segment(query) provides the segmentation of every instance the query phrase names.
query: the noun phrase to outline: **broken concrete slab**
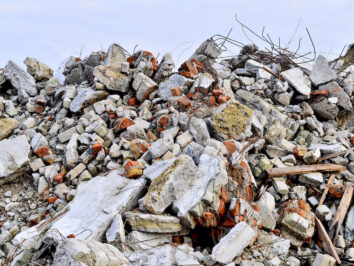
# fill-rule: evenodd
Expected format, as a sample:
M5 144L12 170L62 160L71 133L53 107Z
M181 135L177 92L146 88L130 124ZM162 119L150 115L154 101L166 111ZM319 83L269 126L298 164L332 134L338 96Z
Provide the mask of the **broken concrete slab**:
M18 65L17 64L10 60L5 67L3 73L7 80L9 80L14 88L16 88L19 92L23 91L27 94L32 97L37 95L37 90L35 86L35 79Z
M198 168L196 167L192 158L186 155L181 155L168 166L163 172L153 179L150 187L147 193L143 199L143 203L145 207L151 212L156 214L160 214L172 203L180 198L183 194L185 190L198 176Z
M177 217L166 215L157 215L145 213L133 212L126 212L124 215L126 221L134 231L135 230L143 232L156 233L177 233L182 231L183 227L180 221Z
M254 239L256 236L256 232L248 224L244 222L240 222L234 227L231 230L227 235L222 238L218 244L214 246L212 253L212 260L222 263L229 263L237 256L241 255L246 247L253 243Z
M0 185L10 181L16 178L20 175L24 173L25 169L24 167L29 161L28 157L30 150L30 146L25 135L21 135L11 139L4 139L0 141Z
M294 87L298 93L303 94L301 95L309 96L311 92L311 85L310 81L304 74L300 68L294 68L287 70L280 73L280 75Z
M310 78L315 87L333 80L336 76L336 75L333 69L331 69L326 58L323 55L319 55L316 60L310 75Z
M56 252L54 256L54 260L52 265L56 266L69 265L116 265L125 266L129 265L129 261L118 249L113 246L109 244L104 244L93 240L89 241L79 240L74 238L70 238L63 241L61 241L57 247Z
M145 186L145 182L141 180L128 179L120 176L120 170L112 170L107 176L98 176L86 182L82 182L78 187L76 195L74 199L68 206L68 211L53 223L46 235L46 239L57 242L61 239L59 234L66 236L72 234L77 235L76 239L83 240L91 240L89 239L99 240L110 225L113 219L117 214L122 213L130 209L137 204L137 200Z

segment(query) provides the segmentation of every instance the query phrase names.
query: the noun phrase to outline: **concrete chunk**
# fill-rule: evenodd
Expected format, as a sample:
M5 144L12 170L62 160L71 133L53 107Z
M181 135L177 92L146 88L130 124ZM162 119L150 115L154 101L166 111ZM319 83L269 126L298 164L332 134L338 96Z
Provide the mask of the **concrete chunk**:
M99 240L110 225L113 219L116 215L128 210L137 204L137 200L140 196L140 193L145 186L144 180L132 180L120 176L120 170L112 170L107 176L97 176L89 181L80 183L75 198L68 206L69 209L66 213L53 223L50 229L46 234L46 238L52 239L57 243L61 238L56 229L64 236L71 234L77 235L75 239L94 239Z
M281 72L281 76L293 86L296 90L299 93L306 96L309 96L311 92L310 82L308 78L304 76L304 74L300 68L294 68Z
M192 158L186 155L182 155L175 160L172 161L172 162L160 175L154 178L145 197L143 199L144 206L151 212L156 214L160 214L172 203L180 198L184 193L186 189L198 176L198 168L196 167Z
M133 230L145 232L156 233L175 233L179 232L183 229L182 225L177 217L165 215L158 215L150 214L135 212L126 212L124 215L127 223L130 225Z
M244 249L253 242L256 236L256 232L245 222L241 222L231 229L231 231L225 236L224 236L216 246L214 246L212 253L212 260L222 263L229 263L237 256L241 255Z

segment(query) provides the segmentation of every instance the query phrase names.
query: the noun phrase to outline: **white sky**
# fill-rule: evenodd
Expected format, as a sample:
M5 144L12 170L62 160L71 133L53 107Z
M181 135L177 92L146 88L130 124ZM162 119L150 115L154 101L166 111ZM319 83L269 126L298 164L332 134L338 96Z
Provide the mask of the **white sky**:
M287 42L293 34L297 24L301 18L301 23L294 42L295 47L298 37L303 37L304 48L310 48L305 28L308 27L318 50L331 58L340 53L344 45L354 42L354 0L193 0L59 0L0 0L0 68L4 66L9 59L21 64L26 56L34 57L56 69L61 61L70 55L79 56L82 49L84 57L93 51L106 50L111 43L115 42L119 43L129 51L133 51L135 44L139 45L137 49L142 49L150 51L155 55L170 52L177 46L173 53L173 57L176 62L183 51L182 59L192 54L202 41L215 34L227 34L230 28L234 28L230 37L245 43L248 42L234 18L235 11L239 19L256 31L261 32L263 25L275 41L280 36L283 43ZM237 53L237 47L228 46L233 50ZM178 46L181 42L186 44Z

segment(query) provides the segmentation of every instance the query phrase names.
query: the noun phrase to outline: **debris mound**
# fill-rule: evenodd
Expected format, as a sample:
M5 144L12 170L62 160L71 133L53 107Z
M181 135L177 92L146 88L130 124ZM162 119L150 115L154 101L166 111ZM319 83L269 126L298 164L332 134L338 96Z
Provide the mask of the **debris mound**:
M118 44L112 44L107 51L92 52L87 58L68 57L56 71L34 58L27 57L24 61L27 69L10 60L0 73L0 265L293 265L334 265L354 260L354 208L352 204L354 176L354 122L353 99L354 77L353 44L347 54L330 63L320 54L312 64L296 63L296 54L280 49L276 55L260 49L254 45L243 45L239 55L227 58L221 57L225 43L231 40L219 37L207 39L181 66L176 66L171 55L166 53L160 61L150 52L141 50L131 54Z

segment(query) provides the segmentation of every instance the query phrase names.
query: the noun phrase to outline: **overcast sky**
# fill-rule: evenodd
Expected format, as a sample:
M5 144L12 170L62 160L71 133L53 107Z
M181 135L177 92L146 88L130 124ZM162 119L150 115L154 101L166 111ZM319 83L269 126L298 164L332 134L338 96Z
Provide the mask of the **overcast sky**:
M286 43L292 36L297 24L301 20L294 41L294 47L298 38L302 36L304 50L309 49L310 45L305 28L308 27L318 50L331 58L341 51L344 45L354 42L354 0L194 0L72 0L0 0L0 69L10 59L21 64L26 56L34 57L56 69L61 61L70 55L79 56L81 52L84 57L93 51L106 50L111 43L118 42L131 53L137 43L139 48L150 51L155 55L173 51L173 59L180 64L182 59L191 54L202 41L215 34L226 35L231 27L233 30L230 37L245 43L249 42L236 22L234 16L237 11L239 19L257 32L261 32L263 25L274 40L280 37L282 43ZM237 52L237 47L229 46L232 51ZM256 39L249 35L253 41L261 45Z

